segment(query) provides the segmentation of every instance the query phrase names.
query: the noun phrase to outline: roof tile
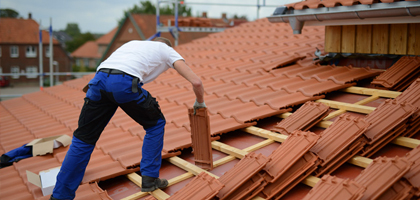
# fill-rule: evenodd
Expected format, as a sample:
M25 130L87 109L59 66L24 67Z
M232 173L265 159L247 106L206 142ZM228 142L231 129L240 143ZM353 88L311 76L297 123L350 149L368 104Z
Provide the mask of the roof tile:
M414 163L411 167L410 169L404 176L411 184L412 185L417 188L418 192L419 191L417 195L419 195L420 193L420 145L417 146L417 147L412 150L408 153L407 152L406 158L410 161Z
M410 183L403 179L400 179L395 183L378 198L379 199L412 199L413 196L416 191Z
M389 89L401 91L410 85L420 74L420 57L415 57L405 56L400 59L388 69L375 78L371 83L375 85L379 85Z
M406 173L408 172L412 164L412 163L405 158L401 158L397 157L393 158L379 157L374 159L372 163L365 169L364 169L360 175L356 177L354 181L359 184L364 185L367 189L361 199L363 200L368 199L375 199L379 197L396 182Z
M343 179L328 175L324 175L321 179L303 199L304 200L327 200L342 199L342 200L346 199L350 200L351 199L359 199L363 196L363 192L367 189L365 187L351 180L347 179Z
M220 191L217 195L220 199L231 199L232 196L230 196L234 191L239 190L244 193L248 193L253 191L251 190L247 190L243 188L243 184L245 183L261 170L263 168L264 168L268 160L266 157L261 154L257 154L253 152L249 153L236 164L233 168L229 170L222 176L218 179L221 183L225 185Z
M197 110L190 108L188 112L190 122L191 130L192 145L195 165L203 169L208 170L213 170L213 162L211 142L210 121L208 114L207 108L202 108Z
M363 155L370 155L380 149L381 147L397 137L402 134L402 131L405 127L408 120L410 116L414 113L415 109L411 104L399 103L395 100L388 99L384 102L377 108L372 112L365 117L366 121L371 124L367 130L364 134L369 140L368 146L364 150Z
M175 194L168 198L168 200L178 200L191 199L204 199L209 200L215 197L216 194L224 187L222 183L218 180L215 178L209 175L205 172L202 172L198 175L192 180L184 187L180 190L175 193Z
M328 114L329 107L322 103L317 103L309 101L303 105L291 115L277 124L272 130L273 131L281 133L286 135L290 135L293 131L298 130L306 131L319 122Z

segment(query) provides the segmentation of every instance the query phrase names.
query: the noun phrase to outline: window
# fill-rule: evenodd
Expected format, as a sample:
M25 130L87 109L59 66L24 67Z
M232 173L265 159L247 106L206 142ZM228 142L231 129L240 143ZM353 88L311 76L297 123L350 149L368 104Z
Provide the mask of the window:
M50 57L50 50L48 45L45 49L45 55L46 57Z
M37 56L36 47L34 46L27 46L26 49L26 57L30 57L32 58Z
M19 51L18 46L11 46L10 49L10 56L13 58L19 57Z
M10 76L14 79L18 79L19 77L19 70L20 70L18 66L12 66L11 69L11 73L15 75Z
M77 66L81 66L81 60L77 58L76 59L76 64Z
M88 67L89 65L89 59L88 58L84 58L83 61L83 66Z
M27 73L26 77L29 78L37 78L38 74L37 75L38 71L38 67L36 66L30 66L26 67L26 73Z
M1 48L0 46L0 58L2 54Z

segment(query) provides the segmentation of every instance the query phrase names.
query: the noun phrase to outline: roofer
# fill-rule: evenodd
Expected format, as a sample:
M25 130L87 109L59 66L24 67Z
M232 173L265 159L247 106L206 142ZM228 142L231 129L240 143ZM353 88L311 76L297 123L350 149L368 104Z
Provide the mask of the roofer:
M140 164L140 170L142 178L142 192L149 192L159 188L163 188L168 185L168 181L164 179L159 179L159 170L161 166L161 153L163 146L164 127L166 122L156 99L152 95L141 86L152 81L169 68L173 68L181 75L192 84L196 99L194 109L206 107L204 100L204 89L201 80L188 66L183 59L172 47L171 43L168 39L159 37L152 41L130 41L123 45L110 55L110 57L100 64L94 77L88 84L88 88L78 123L78 127L74 132L72 142L61 167L53 193L50 199L74 199L76 191L82 180L92 152L99 137L118 107L125 111L130 117L143 126L146 132L143 142L142 151L142 158Z

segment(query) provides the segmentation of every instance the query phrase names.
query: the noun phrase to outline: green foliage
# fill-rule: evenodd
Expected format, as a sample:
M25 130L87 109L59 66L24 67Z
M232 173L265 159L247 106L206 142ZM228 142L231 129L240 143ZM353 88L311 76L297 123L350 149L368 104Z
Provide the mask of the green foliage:
M0 9L0 18L17 18L19 17L19 13L16 11L12 9L7 8L5 9Z
M80 29L79 28L77 23L68 23L65 30L62 30L70 36L74 38L80 35L81 33Z
M66 42L66 50L71 53L84 44L85 42L90 41L95 41L96 39L94 35L89 32L81 34L80 34L77 36L72 38L74 39L71 41Z
M125 13L138 14L156 14L156 7L153 3L148 0L146 1L140 1L141 6L135 5L131 8L125 11L123 12ZM163 6L163 4L160 4L160 8L159 11L160 15L174 15L175 11L174 12L175 4L173 3L171 4L167 4ZM181 16L192 16L191 12L191 8L188 8L186 5L180 4L178 6L178 15ZM124 17L119 20L118 21L120 25L123 23L125 18L126 14L124 14Z
M83 66L81 66L73 65L72 68L72 72L96 72L96 68L91 68Z
M247 16L245 15L239 16L236 14L232 17L235 19L240 19L247 20Z

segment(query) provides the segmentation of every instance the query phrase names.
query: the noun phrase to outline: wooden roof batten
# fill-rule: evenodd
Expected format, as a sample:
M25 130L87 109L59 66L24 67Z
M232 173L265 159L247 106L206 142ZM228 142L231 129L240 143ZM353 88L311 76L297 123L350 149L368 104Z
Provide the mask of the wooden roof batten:
M293 30L293 34L301 34L301 31L304 25L311 26L317 26L324 25L328 26L337 25L349 25L372 24L388 24L411 23L416 23L420 22L420 1L398 1L400 2L386 3L377 3L366 5L361 4L357 5L329 7L311 8L299 10L293 8L293 6L287 6L278 7L272 16L267 17L270 22L275 23L284 22L289 23ZM305 2L301 2L302 5Z

